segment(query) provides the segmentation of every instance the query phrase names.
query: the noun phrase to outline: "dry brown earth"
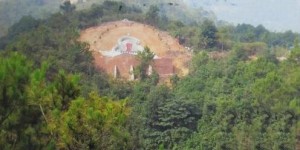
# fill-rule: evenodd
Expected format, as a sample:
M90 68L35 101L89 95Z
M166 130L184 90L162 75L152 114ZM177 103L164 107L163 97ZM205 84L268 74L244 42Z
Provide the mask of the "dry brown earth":
M140 23L130 21L126 20L121 20L123 21L109 22L105 23L98 26L89 28L81 32L80 41L86 42L90 44L90 50L94 52L95 64L110 73L113 71L111 64L115 61L124 61L124 63L127 61L133 61L131 56L125 57L127 56L109 58L101 55L100 51L108 51L112 49L116 45L119 38L128 35L139 39L142 46L148 46L158 57L163 58L171 58L177 74L181 76L188 74L188 63L191 58L191 54L183 46L179 44L177 39L172 37L168 33L158 30L151 26Z

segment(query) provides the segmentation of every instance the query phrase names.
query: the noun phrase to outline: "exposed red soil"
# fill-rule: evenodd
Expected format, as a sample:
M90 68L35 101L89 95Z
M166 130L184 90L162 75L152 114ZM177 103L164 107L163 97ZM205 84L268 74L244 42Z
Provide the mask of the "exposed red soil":
M188 63L191 58L191 54L181 45L179 43L176 38L174 38L167 33L158 30L151 26L135 22L129 21L118 21L114 22L110 22L94 27L92 27L82 31L79 40L89 43L90 49L93 53L95 60L95 64L100 68L104 70L109 74L113 74L114 70L114 66L117 65L119 71L121 76L127 78L129 77L129 69L131 65L135 66L138 64L138 60L136 60L136 56L127 54L123 54L115 57L106 57L101 55L100 51L109 51L116 45L119 38L128 35L134 37L140 40L142 46L148 46L152 52L154 52L160 59L154 60L153 68L159 73L161 77L166 76L172 72L182 76L188 74Z

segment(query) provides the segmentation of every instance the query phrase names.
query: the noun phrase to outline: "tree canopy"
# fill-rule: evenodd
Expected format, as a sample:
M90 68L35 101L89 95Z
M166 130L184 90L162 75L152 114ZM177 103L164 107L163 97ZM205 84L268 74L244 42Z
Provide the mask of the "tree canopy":
M208 21L188 25L179 21L165 20L159 15L160 11L155 6L151 7L148 13L143 13L133 6L127 6L123 3L107 1L101 5L93 5L91 9L78 11L69 3L65 3L61 8L65 13L56 13L45 19L35 19L29 16L24 17L10 28L8 34L0 39L0 98L0 148L5 149L159 149L203 149L207 150L220 149L266 149L291 150L299 148L300 122L300 101L299 97L300 78L299 57L300 52L298 40L299 34L291 32L277 33L271 32L260 25L256 27L244 24L235 26L228 25L220 26L212 21ZM161 83L155 69L151 75L146 73L155 56L148 47L137 55L140 62L135 71L140 80L130 81L119 79L114 79L102 71L96 68L88 44L78 41L80 30L108 21L118 20L125 18L152 24L169 32L175 37L180 37L185 40L182 44L189 48L192 59L188 65L190 72L185 76L174 75L170 80L170 84ZM224 55L220 57L213 57L215 53ZM278 59L282 57L287 59Z

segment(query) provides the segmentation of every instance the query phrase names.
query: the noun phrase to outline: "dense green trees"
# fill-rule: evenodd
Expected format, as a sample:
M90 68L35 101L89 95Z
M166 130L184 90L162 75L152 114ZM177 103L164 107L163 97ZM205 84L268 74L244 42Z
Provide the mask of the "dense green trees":
M217 42L217 37L216 32L217 34L217 29L213 22L209 20L205 20L201 27L201 35L200 39L201 43L200 42L201 47L205 48L206 49L212 48L216 46Z
M293 67L299 63L292 60L281 63L275 62L267 57L262 57L255 61L249 62L239 59L232 63L231 59L212 60L204 53L200 53L195 56L193 63L194 69L190 75L178 81L171 90L169 87L149 84L150 79L136 83L127 95L130 99L128 103L132 109L127 108L126 100L113 101L107 97L99 97L95 92L91 93L85 98L81 96L79 76L69 75L62 70L55 74L49 79L49 64L44 63L37 69L32 68L33 64L19 53L2 54L0 73L1 81L0 87L1 91L1 144L4 149L21 148L30 147L36 149L47 147L51 149L59 148L74 149L80 148L89 149L120 149L142 148L151 149L163 148L170 149L176 148L195 149L249 149L294 149L296 139L298 122L300 110L298 88L299 68ZM234 52L231 57L237 57Z
M148 24L153 25L154 25L154 26L158 24L159 18L159 8L157 6L153 5L151 6L150 7L148 11L147 11L145 20L146 20Z
M241 59L233 64L227 60L207 60L203 55L199 55L199 61L195 61L195 66L199 66L198 70L195 70L194 75L182 81L177 86L181 96L185 93L196 93L193 95L189 94L190 99L194 99L198 102L203 114L198 123L198 131L189 139L184 147L191 149L247 149L252 147L254 149L294 149L295 143L296 124L299 118L299 113L290 107L290 103L294 103L294 99L293 94L289 93L287 89L293 88L288 80L287 76L290 76L280 70L292 69L290 65L279 65L267 57L263 57L249 63L245 62ZM300 109L299 104L297 109Z
M66 1L62 4L64 5L60 5L60 8L63 13L68 14L73 12L76 8L76 6L71 4L71 2L70 1Z
M21 0L23 1L15 0L1 0L0 3L0 24L1 28L0 33L0 37L4 36L7 32L8 28L20 20L23 16L27 16L28 15L33 16L36 18L44 18L55 12L59 10L59 5L61 1L57 0L48 1L42 0Z
M126 119L131 110L126 106L126 100L114 101L106 97L99 97L96 93L92 93L86 98L82 97L79 82L79 76L69 75L62 71L53 75L53 79L48 80L49 65L44 63L40 69L32 69L32 63L23 56L16 53L12 53L5 58L1 57L0 77L1 81L0 88L1 92L0 123L0 144L3 149L27 149L25 148L38 149L44 148L55 149L123 149L130 148L129 136L124 126Z
M124 100L115 102L108 98L101 98L94 93L91 93L87 99L81 97L75 99L69 103L69 107L67 110L63 111L56 109L52 110L48 127L53 133L55 136L56 143L55 146L60 149L66 149L64 148L73 149L125 149L130 148L129 141L130 141L129 136L130 137L124 126L128 115L130 113L130 109L126 107L126 101Z
M121 100L129 94L122 94L118 91L114 92L106 92L114 86L108 84L104 73L98 71L94 68L91 55L88 51L88 45L77 41L80 24L78 24L80 19L76 13L60 14L53 14L48 20L35 20L30 17L26 17L17 24L13 26L7 36L1 39L1 48L5 49L4 53L0 56L1 64L0 70L1 82L1 105L0 144L3 149L41 149L45 148L50 149L58 149L62 148L67 149L91 148L102 149L125 149L130 147L130 137L124 126L130 111L123 100L113 102L110 98L100 97L95 94L88 94L93 90L104 95L109 95ZM33 61L27 61L24 56L12 52L17 51L25 55ZM71 75L68 73L73 73L78 75ZM89 124L93 121L93 125Z
M293 45L293 41L297 38L295 37L299 37L299 34L295 33L294 33L291 31L287 31L283 33L270 32L261 25L259 25L256 27L253 26L248 24L240 24L235 27L233 36L235 40L243 42L255 42L260 41L265 42L268 46L273 47L279 46L283 46L287 48L291 47Z
M145 80L148 76L148 70L152 62L155 55L154 53L150 51L150 48L146 46L142 52L138 52L137 57L140 62L140 64L135 68L134 72L135 76L139 78L141 80Z
M190 136L192 132L196 131L197 125L197 121L200 116L200 111L196 106L194 102L187 100L182 97L175 97L172 91L168 87L164 86L158 86L147 84L146 82L142 82L135 85L133 93L130 99L131 99L132 112L130 120L129 129L133 139L137 142L135 148L157 149L159 147L163 147L169 149L171 149L185 140Z
M177 82L171 91L168 87L154 87L148 86L143 83L136 84L133 91L132 104L134 118L131 125L130 131L133 135L133 138L140 143L139 147L145 147L149 149L165 148L168 149L239 149L295 149L297 130L300 106L296 97L297 89L297 75L287 70L297 70L294 66L297 62L278 62L272 55L265 53L256 60L249 61L249 59L240 53L243 49L237 49L238 53L233 50L231 55L222 59L212 59L205 53L199 53L193 58L191 74Z
M141 80L132 82L110 79L106 74L94 68L92 54L88 51L89 45L77 41L81 29L99 23L105 20L112 20L130 16L136 19L141 19L145 18L138 9L130 7L118 2L106 2L102 5L95 5L89 10L53 14L50 18L43 20L37 20L30 17L25 17L18 23L11 27L7 36L0 39L1 46L0 65L0 145L1 149L206 149L296 149L296 142L300 127L299 119L300 115L299 90L300 90L299 47L297 40L292 44L297 35L291 32L281 33L273 33L268 31L262 26L254 27L247 25L216 27L213 22L207 22L202 25L196 24L189 26L177 21L172 21L163 26L174 35L183 37L187 40L183 43L195 49L190 67L190 73L184 77L173 76L171 80L172 85L168 86L158 82L159 78L155 71L151 76L147 76L147 69L154 56L148 47L138 55L141 63L137 70ZM283 49L291 46L291 51L286 60L282 61L277 60L273 50L275 45ZM214 58L206 50L225 50L229 52L223 57ZM199 45L202 41L206 45ZM159 17L157 21L162 21Z
M26 86L30 77L31 69L32 64L27 62L24 57L13 53L10 59L4 59L3 55L0 61L0 83L1 81L0 87L1 93L0 100L1 104L0 109L0 139L0 143L1 147L5 149L20 148L27 145L26 140L30 140L30 131L28 134L28 130L32 129L28 124L34 124L35 120L30 118L29 116L25 116L24 114L35 116L34 110L33 110L27 105L28 101L26 93ZM19 141L24 140L22 143ZM14 144L18 142L18 145Z

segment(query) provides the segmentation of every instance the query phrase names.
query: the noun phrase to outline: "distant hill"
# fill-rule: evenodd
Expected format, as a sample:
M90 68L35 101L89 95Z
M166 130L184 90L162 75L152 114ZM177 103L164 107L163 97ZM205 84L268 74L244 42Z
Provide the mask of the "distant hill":
M30 15L36 18L44 18L55 12L59 11L59 7L62 3L63 0L4 0L0 0L0 37L6 33L8 28L16 22L23 16ZM173 1L167 0L122 0L126 5L132 5L136 6L140 8L145 12L148 10L151 5L156 5L159 7L161 15L165 14L169 19L175 20L179 20L186 23L197 22L201 21L205 17L214 18L213 13L205 11L200 8L195 9L191 9L184 1L180 0L171 0ZM89 8L93 4L101 4L106 0L72 0L72 2L76 4L78 9L85 9ZM121 1L121 0L111 0L114 1Z
M33 16L37 18L44 18L48 16L52 13L58 11L60 3L60 0L0 0L0 36L5 34L9 26L13 25L16 22L23 16L29 15Z
M148 10L151 5L155 5L159 7L161 16L162 15L166 15L169 19L175 20L179 20L186 23L197 22L202 21L204 17L211 18L215 18L215 15L211 12L206 11L198 6L196 10L196 8L190 7L190 0L184 0L186 1L178 0L110 0L113 1L120 1L126 4L127 5L131 5L136 6L140 8L145 12ZM94 3L98 4L103 2L106 0L73 0L73 2L77 2L79 9L86 8L90 6L90 5Z
M169 19L175 20L179 20L186 23L198 22L203 20L203 18L215 18L214 14L211 12L205 11L204 9L200 8L195 9L189 6L185 1L179 0L123 0L124 3L132 5L136 5L140 7L146 12L151 5L155 5L159 7L161 14L165 14Z

